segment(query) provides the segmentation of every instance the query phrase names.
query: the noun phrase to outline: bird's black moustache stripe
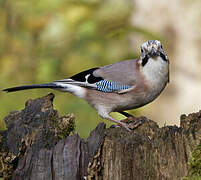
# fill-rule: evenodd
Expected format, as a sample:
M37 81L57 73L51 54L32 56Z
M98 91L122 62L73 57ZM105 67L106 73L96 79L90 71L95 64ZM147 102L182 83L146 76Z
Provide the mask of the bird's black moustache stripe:
M149 56L147 54L142 60L142 66L143 66L148 62Z
M168 60L165 55L166 54L164 54L160 52L160 56L164 61L168 61Z
M150 57L151 56L147 55L142 59L142 66L147 65L145 64L149 61L148 60ZM160 52L160 56L163 60L167 62L168 60L165 55L166 54L164 54Z

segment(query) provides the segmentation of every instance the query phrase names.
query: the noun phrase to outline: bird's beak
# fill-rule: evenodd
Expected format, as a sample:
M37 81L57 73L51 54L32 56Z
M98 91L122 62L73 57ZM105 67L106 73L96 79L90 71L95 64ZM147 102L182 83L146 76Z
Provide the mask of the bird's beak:
M153 47L152 46L151 54L150 52L151 56L158 56L159 55L157 50Z

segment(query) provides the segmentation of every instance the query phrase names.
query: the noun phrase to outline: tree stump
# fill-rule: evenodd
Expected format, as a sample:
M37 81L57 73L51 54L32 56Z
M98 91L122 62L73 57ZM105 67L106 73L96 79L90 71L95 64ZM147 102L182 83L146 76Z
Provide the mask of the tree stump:
M136 129L130 132L121 127L110 128L106 129L105 123L100 123L91 133L87 140L82 139L74 131L74 115L69 115L60 117L57 111L53 109L53 104L54 94L49 94L47 96L33 100L28 100L23 110L10 113L5 119L7 130L0 132L0 177L4 177L4 179L23 180L27 179L32 180L47 180L51 179L60 180L66 179L71 180L87 179L108 180L143 180L148 179L152 180L171 179L180 179L189 174L188 162L196 145L199 144L201 132L201 112L181 116L181 123L180 127L174 126L167 126L160 128L155 122L150 120L145 117L139 117L144 123ZM133 123L134 119L130 119L129 123Z

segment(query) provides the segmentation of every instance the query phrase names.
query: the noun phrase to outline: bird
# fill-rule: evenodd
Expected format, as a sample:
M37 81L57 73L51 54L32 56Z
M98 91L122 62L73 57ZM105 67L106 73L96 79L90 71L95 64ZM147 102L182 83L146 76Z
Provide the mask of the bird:
M78 97L83 99L97 111L99 116L115 123L119 126L121 126L130 131L129 125L110 116L110 112L118 112L126 117L133 116L124 111L129 110L136 109L149 103L156 99L161 93L169 82L169 60L167 55L163 48L162 43L158 40L148 40L141 45L141 50L139 58L125 60L108 65L92 68L76 74L69 78L60 80L57 80L50 83L42 84L37 84L20 86L3 89L3 91L12 92L23 90L39 88L48 88L64 92L68 92Z

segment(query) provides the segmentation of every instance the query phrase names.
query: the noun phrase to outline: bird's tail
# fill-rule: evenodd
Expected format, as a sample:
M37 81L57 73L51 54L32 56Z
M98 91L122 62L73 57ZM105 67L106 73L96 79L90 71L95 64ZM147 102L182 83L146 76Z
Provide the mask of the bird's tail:
M23 90L25 90L39 88L45 88L58 89L56 88L60 89L58 88L62 89L63 87L60 85L53 83L50 83L46 84L38 84L30 85L20 86L4 89L2 90L8 92L13 92Z

